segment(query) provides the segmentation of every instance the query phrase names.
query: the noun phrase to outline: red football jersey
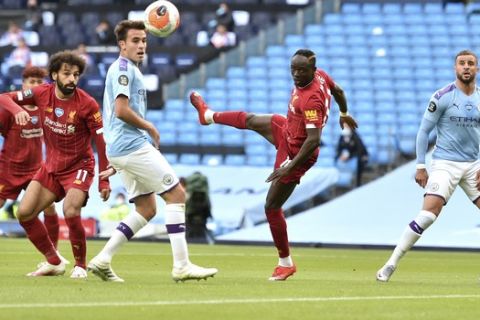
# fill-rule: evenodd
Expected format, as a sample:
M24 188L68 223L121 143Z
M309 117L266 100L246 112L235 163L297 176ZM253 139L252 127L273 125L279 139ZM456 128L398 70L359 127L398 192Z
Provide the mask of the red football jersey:
M0 174L4 175L26 175L35 173L42 164L42 149L43 133L41 121L41 113L39 108L33 111L24 109L29 113L31 118L30 122L25 126L17 125L12 114L2 108L0 111L0 132L4 138L3 147L0 154Z
M335 86L334 82L328 74L322 70L317 69L315 76L311 83L303 88L295 87L292 92L287 115L287 119L286 130L287 140L292 152L296 154L299 151L307 136L306 128L322 128L326 123L330 109L331 95L331 90Z
M77 88L73 96L67 100L61 100L56 97L55 92L55 84L44 84L29 90L15 92L10 94L16 103L23 105L27 104L36 105L41 109L45 144L47 152L46 161L46 167L49 172L61 173L75 171L81 168L90 167L93 169L95 162L91 144L91 140L94 135L103 131L103 127L102 118L99 107L95 100L82 89Z

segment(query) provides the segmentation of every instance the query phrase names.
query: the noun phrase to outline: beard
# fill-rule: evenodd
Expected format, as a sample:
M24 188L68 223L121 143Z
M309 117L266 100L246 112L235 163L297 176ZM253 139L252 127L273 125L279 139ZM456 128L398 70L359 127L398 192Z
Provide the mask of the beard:
M463 84L468 85L475 81L475 76L471 74L470 73L470 78L466 79L464 78L462 74L457 73L457 79L463 83Z
M70 95L75 91L76 87L76 85L72 84L73 87L67 87L60 81L58 80L56 81L58 89L62 92L62 94L66 96Z

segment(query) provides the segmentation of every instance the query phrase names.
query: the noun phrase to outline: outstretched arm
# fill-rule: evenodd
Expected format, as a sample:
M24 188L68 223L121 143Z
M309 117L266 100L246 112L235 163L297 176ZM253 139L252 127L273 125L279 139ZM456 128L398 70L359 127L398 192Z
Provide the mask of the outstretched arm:
M346 97L343 89L336 83L331 91L334 98L339 107L340 113L340 118L339 120L341 128L343 129L345 124L346 124L353 130L354 130L359 127L356 121L353 117L348 114L348 109Z

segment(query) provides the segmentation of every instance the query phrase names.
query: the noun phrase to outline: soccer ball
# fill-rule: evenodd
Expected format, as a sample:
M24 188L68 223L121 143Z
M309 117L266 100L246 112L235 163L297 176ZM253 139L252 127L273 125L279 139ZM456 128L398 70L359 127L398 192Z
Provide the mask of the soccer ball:
M153 35L159 37L167 37L173 33L180 25L180 17L179 12L175 5L168 1L163 0L152 2L145 10L144 13L144 23L148 32Z

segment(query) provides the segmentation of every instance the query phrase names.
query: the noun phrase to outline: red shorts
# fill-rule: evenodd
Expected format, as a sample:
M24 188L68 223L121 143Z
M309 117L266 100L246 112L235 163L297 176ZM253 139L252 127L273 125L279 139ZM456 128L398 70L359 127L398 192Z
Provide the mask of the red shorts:
M287 141L285 132L286 118L280 115L276 114L272 116L271 124L272 128L272 133L274 141L275 148L277 149L276 158L274 168L276 169L280 167L285 161L293 159L295 157L296 153L291 152L291 149ZM280 179L279 182L286 184L294 182L298 184L301 178L315 163L317 159L319 151L317 147L317 149L313 155L302 165L298 167L289 175Z
M23 189L24 191L32 179L35 173L30 173L32 174L27 174L19 176L20 175L12 175L8 176L0 175L0 199L7 199L16 200Z
M78 189L87 193L87 198L84 204L85 207L88 197L88 192L90 187L93 182L94 174L94 169L92 168L79 169L74 171L60 174L54 173L49 173L43 165L35 175L32 180L38 181L41 185L52 192L56 195L56 202L62 200L70 188Z

